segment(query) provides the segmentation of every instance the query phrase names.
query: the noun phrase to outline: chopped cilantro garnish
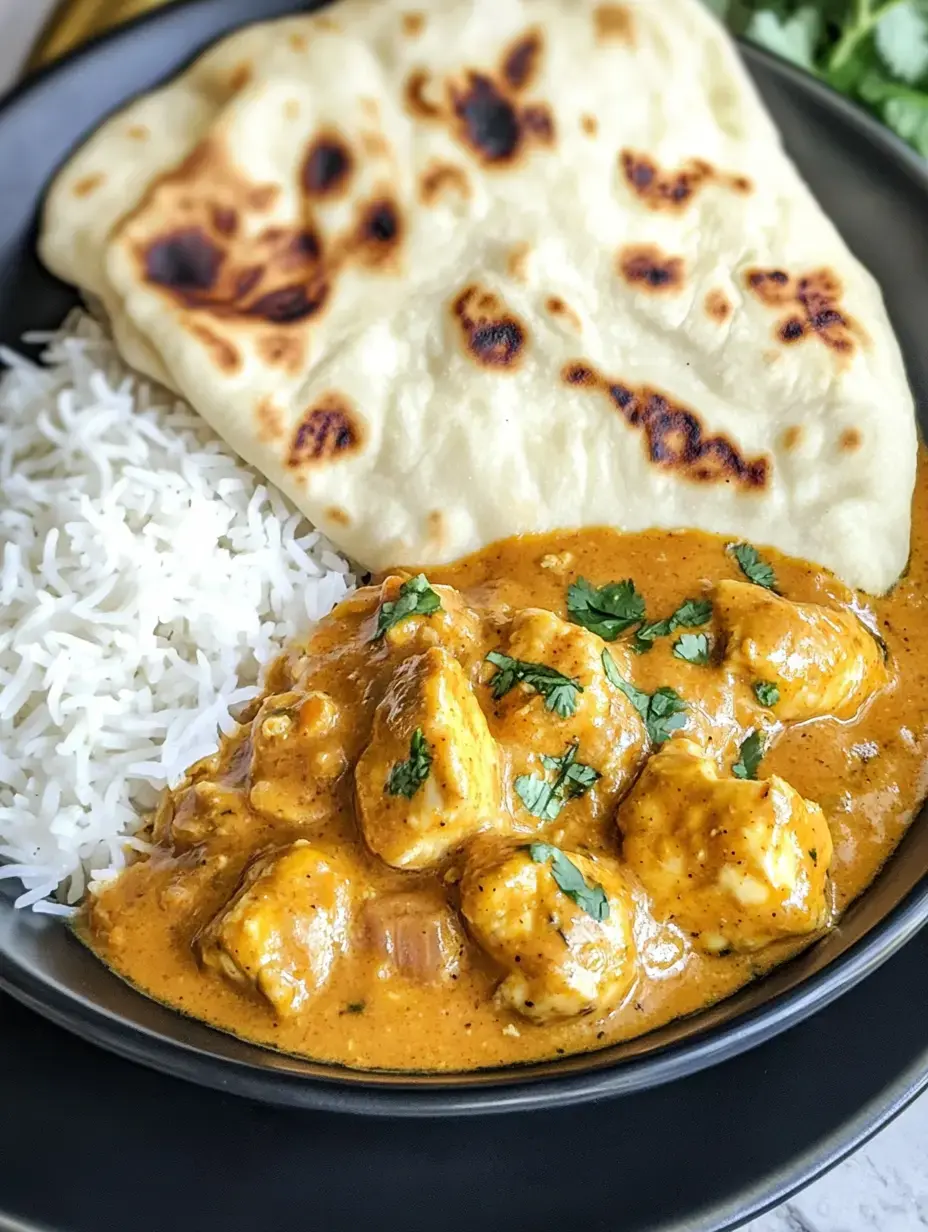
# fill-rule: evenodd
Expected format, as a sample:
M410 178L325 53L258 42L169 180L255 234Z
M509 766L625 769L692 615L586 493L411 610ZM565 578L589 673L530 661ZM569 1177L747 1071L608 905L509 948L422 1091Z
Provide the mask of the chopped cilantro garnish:
M765 752L765 744L762 732L755 731L745 739L740 748L739 760L733 767L733 775L739 779L752 780L757 779L757 770Z
M571 620L597 634L607 641L614 641L622 632L643 619L645 612L645 603L631 579L609 583L598 589L582 577L568 587L567 608Z
M736 560L743 574L750 582L771 590L776 590L776 576L773 567L761 557L756 548L747 543L730 545L729 550Z
M506 695L516 684L523 683L544 697L545 707L563 719L573 715L576 709L578 695L584 691L578 680L567 676L546 665L517 660L494 650L487 657L487 661L498 669L491 681L494 699L499 699Z
M598 922L605 922L609 917L609 903L603 888L596 884L590 885L581 872L560 849L550 844L540 842L529 845L529 853L534 863L550 863L554 879L560 890L569 897L584 911Z
M395 796L400 795L412 799L429 775L433 759L431 749L425 738L421 728L417 728L411 738L409 759L394 764L385 787L388 793Z
M384 602L380 605L376 632L373 640L378 640L384 636L389 629L408 616L416 615L425 616L430 615L442 608L441 600L437 592L433 590L423 573L406 581L401 587L397 600Z
M515 789L526 809L534 816L546 821L554 821L568 800L585 794L602 776L590 766L576 760L579 744L575 742L569 745L564 755L560 757L541 756L544 768L555 775L553 782L536 775L523 775L516 778Z
M759 704L765 707L770 708L774 707L778 702L780 698L780 692L778 687L775 683L764 681L756 681L753 686L753 691Z
M708 622L712 614L712 605L708 600L688 599L668 618L643 624L637 631L631 647L638 653L645 653L651 649L654 641L658 638L668 636L680 628L696 628Z
M709 639L706 633L701 634L684 634L674 643L673 652L675 657L695 665L708 665L710 652Z
M609 682L626 696L642 717L652 743L658 745L664 743L673 732L685 726L686 720L684 712L687 708L685 701L671 688L663 687L650 694L638 689L621 676L609 650L604 650L602 654L603 669Z

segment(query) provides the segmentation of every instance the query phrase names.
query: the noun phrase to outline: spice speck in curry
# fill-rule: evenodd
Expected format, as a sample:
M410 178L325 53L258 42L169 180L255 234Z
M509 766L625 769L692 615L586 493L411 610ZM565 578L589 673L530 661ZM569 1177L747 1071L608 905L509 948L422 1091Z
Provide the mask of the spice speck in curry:
M928 627L928 483L915 496L911 568L889 596L869 600L815 566L768 549L693 531L622 534L606 529L513 538L426 574L399 571L355 593L267 670L266 688L216 754L192 767L184 784L165 794L149 827L153 848L93 898L79 927L101 958L144 991L222 1029L289 1052L363 1068L464 1070L602 1048L714 1003L823 934L878 872L920 804L928 749L928 694L923 686ZM912 738L898 736L902 711Z

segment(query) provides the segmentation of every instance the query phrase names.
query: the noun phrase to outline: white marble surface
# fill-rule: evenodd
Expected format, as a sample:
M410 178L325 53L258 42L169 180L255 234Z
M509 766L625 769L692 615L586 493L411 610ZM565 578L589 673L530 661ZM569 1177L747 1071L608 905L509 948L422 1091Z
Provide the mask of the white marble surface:
M751 1222L744 1232L920 1232L928 1227L928 1094L863 1149L774 1212ZM14 79L32 41L54 5L54 0L0 0L0 92Z
M925 1095L858 1152L775 1211L746 1225L744 1232L921 1232L928 1227L928 1095Z

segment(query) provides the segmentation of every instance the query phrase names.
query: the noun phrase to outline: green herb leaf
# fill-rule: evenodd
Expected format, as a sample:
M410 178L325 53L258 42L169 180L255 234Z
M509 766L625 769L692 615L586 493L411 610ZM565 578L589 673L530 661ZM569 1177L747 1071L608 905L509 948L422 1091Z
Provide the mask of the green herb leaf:
M684 634L674 643L673 652L675 657L695 665L705 665L709 663L710 651L709 639L706 633L700 634Z
M598 922L605 922L609 917L609 903L603 888L597 884L589 885L582 873L560 849L550 844L540 842L531 844L529 848L531 859L536 863L550 863L554 879L560 890L573 900L580 908Z
M896 3L887 8L875 27L875 42L881 58L893 76L910 85L917 83L928 71L928 9L924 4Z
M576 760L580 742L572 742L562 757L542 756L542 762L546 770L555 774L554 780L550 782L539 776L531 775L518 776L515 781L515 789L526 809L534 816L546 821L554 821L568 800L583 795L592 788L601 776L594 768Z
M757 778L757 770L765 752L765 746L763 734L759 731L755 731L745 739L740 748L740 755L739 760L733 767L733 773L736 778L753 780Z
M621 676L609 650L604 650L601 657L605 674L610 683L626 696L642 717L652 743L659 745L665 742L673 732L685 726L687 703L670 687L661 687L653 694L649 694L637 688Z
M607 641L614 641L622 632L643 619L645 612L645 603L631 579L620 582L612 582L598 589L582 576L568 587L567 608L571 620L597 634Z
M487 661L498 669L490 682L496 700L505 696L516 684L523 683L544 697L546 708L562 718L568 718L575 713L578 697L584 690L578 680L567 676L546 665L518 660L495 651L487 655Z
M712 615L712 605L709 600L699 599L687 599L674 613L670 619L674 630L680 628L696 628L708 622Z
M396 796L401 795L411 800L428 777L430 772L433 758L431 749L425 738L421 728L417 728L411 738L409 759L395 764L390 773L386 786L387 793Z
M862 98L874 107L887 126L924 156L928 158L928 94L903 84L894 83L876 70L867 73L861 81L859 89Z
M404 582L396 600L382 603L379 610L377 629L373 640L380 640L387 631L402 620L411 615L428 616L442 608L441 600L437 592L433 590L423 573Z
M640 654L645 653L651 649L656 639L670 635L679 628L695 628L708 622L712 614L712 604L707 600L687 599L669 618L644 624L637 630L631 649Z
M820 12L812 6L804 6L788 17L783 17L766 7L752 18L746 30L747 37L765 48L802 67L811 70L815 69L815 56L822 30L822 20Z
M746 542L730 546L729 550L736 560L746 578L753 583L768 589L775 590L776 586L776 575L771 565L763 560L756 548Z
M814 848L809 850L808 854L814 865L817 865L818 858L818 854L817 849Z
M778 687L775 683L764 681L756 681L753 686L753 691L758 702L764 707L771 708L777 704L780 698L780 692Z

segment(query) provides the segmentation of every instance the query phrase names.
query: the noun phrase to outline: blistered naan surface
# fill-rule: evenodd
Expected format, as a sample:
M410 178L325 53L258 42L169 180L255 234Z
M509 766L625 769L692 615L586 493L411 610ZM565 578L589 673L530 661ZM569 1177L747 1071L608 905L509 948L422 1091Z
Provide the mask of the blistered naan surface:
M602 524L621 528L694 527L755 540L828 566L849 584L880 593L894 582L907 561L915 455L914 406L878 287L847 249L789 162L728 38L696 0L637 0L611 5L585 0L345 0L327 11L245 29L209 51L184 76L110 120L62 172L48 203L41 252L52 269L103 303L128 361L182 393L238 452L286 491L343 549L368 566L444 562L513 533Z

